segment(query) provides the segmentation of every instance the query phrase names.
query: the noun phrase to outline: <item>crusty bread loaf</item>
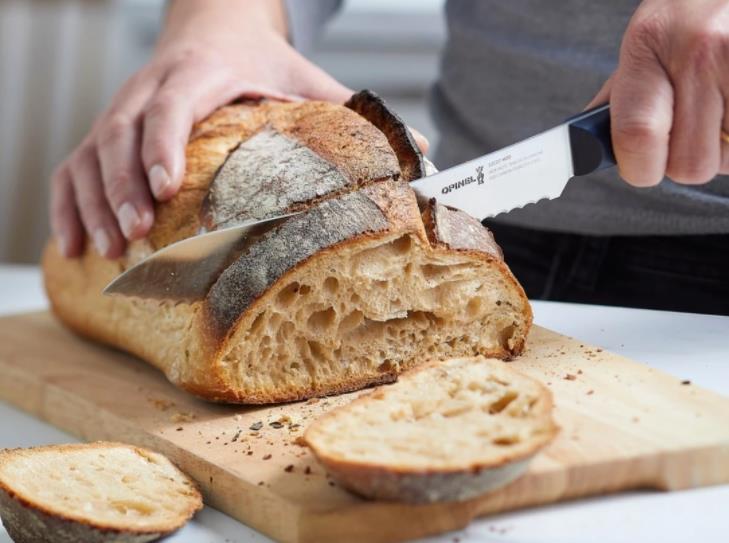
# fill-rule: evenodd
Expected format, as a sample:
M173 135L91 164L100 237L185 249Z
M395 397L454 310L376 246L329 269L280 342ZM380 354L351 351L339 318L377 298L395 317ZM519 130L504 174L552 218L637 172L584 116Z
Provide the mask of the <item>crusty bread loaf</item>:
M425 171L426 163L399 119L376 97L364 91L350 101L351 108L318 102L240 104L223 108L195 127L186 153L187 167L180 194L156 208L156 223L147 239L131 244L126 256L114 263L101 258L90 246L80 260L62 259L53 243L48 245L43 262L46 287L54 312L75 331L134 353L158 367L177 385L209 400L249 403L280 402L345 391L394 380L399 372L425 359L480 354L507 359L521 352L531 323L531 311L525 295L505 264L488 230L466 214L431 203L422 215L408 182ZM298 210L303 212L274 227L252 242L215 281L204 301L159 300L101 296L101 289L119 273L156 249L199 232Z
M97 442L99 443L49 446L26 449L9 449L0 451L0 516L7 531L15 543L104 543L108 542L139 543L155 540L180 528L202 507L202 497L194 483L164 456L147 450L122 444Z
M558 430L552 419L552 401L550 392L538 382L512 369L499 360L472 357L426 364L401 376L396 384L384 386L324 415L307 429L305 439L327 470L346 487L369 498L419 503L468 499L504 485L516 478L525 470L528 460L553 438Z

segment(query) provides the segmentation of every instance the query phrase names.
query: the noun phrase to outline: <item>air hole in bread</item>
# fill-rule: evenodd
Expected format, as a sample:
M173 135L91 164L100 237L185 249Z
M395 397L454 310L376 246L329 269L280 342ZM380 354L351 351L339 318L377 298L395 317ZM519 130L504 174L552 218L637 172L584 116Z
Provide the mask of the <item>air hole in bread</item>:
M290 284L281 290L277 297L277 303L283 310L291 306L298 296L300 285L295 282Z
M492 444L500 446L510 446L516 444L520 442L518 436L510 435L508 436L501 436L492 440Z
M517 399L518 395L515 391L509 390L500 398L496 401L492 403L488 406L488 412L491 414L495 414L500 413L510 405L513 401Z
M329 329L333 327L337 319L337 312L332 308L328 308L328 309L312 313L307 322L307 326L313 333L317 334L326 333Z
M339 287L339 280L335 277L329 277L325 280L323 285L325 293L332 295L336 293Z
M392 242L392 246L395 252L399 253L404 254L408 253L411 249L412 245L412 238L409 236L403 236Z
M513 337L516 327L514 323L513 323L501 329L500 335L500 339L504 344L508 344L509 340Z
M480 298L473 298L467 303L466 310L469 316L476 316L480 312L482 301Z
M355 310L347 315L340 321L339 328L339 334L342 335L347 333L361 325L364 319L364 314L359 310Z

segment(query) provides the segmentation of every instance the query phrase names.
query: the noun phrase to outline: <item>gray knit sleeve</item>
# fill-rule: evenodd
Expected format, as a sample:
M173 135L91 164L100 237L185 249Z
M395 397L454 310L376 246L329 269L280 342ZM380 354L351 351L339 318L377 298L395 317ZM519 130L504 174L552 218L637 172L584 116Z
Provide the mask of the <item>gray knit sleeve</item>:
M323 25L341 6L343 0L285 0L289 29L289 36L295 48L304 52L310 49Z

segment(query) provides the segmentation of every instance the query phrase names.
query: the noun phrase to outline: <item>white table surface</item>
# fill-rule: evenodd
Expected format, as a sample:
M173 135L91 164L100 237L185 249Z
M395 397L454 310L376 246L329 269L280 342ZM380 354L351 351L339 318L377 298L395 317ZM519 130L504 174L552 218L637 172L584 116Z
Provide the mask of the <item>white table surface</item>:
M725 543L729 541L729 485L669 493L641 491L587 499L494 516L473 522L466 530L427 539L420 543L486 542L511 543L609 543L638 542L684 543L688 541L707 543ZM541 325L637 360L723 394L729 396L729 317L722 317L545 302L534 302L535 321ZM265 542L269 539L210 507L206 508L183 529L167 540L174 543L232 543ZM0 315L46 308L47 304L42 290L38 269L31 267L0 265ZM0 448L76 441L72 437L0 401ZM11 542L4 530L0 527L0 543ZM687 432L691 428L676 428L677 432Z

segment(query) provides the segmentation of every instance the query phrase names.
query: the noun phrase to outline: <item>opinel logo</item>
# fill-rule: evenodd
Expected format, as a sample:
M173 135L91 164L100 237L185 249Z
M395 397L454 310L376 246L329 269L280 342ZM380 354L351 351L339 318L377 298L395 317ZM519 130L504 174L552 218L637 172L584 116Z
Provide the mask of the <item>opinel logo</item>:
M463 179L442 188L442 193L447 194L454 190L457 190L474 182L478 185L482 185L485 180L485 175L483 172L483 166L476 166L476 176L469 176Z

